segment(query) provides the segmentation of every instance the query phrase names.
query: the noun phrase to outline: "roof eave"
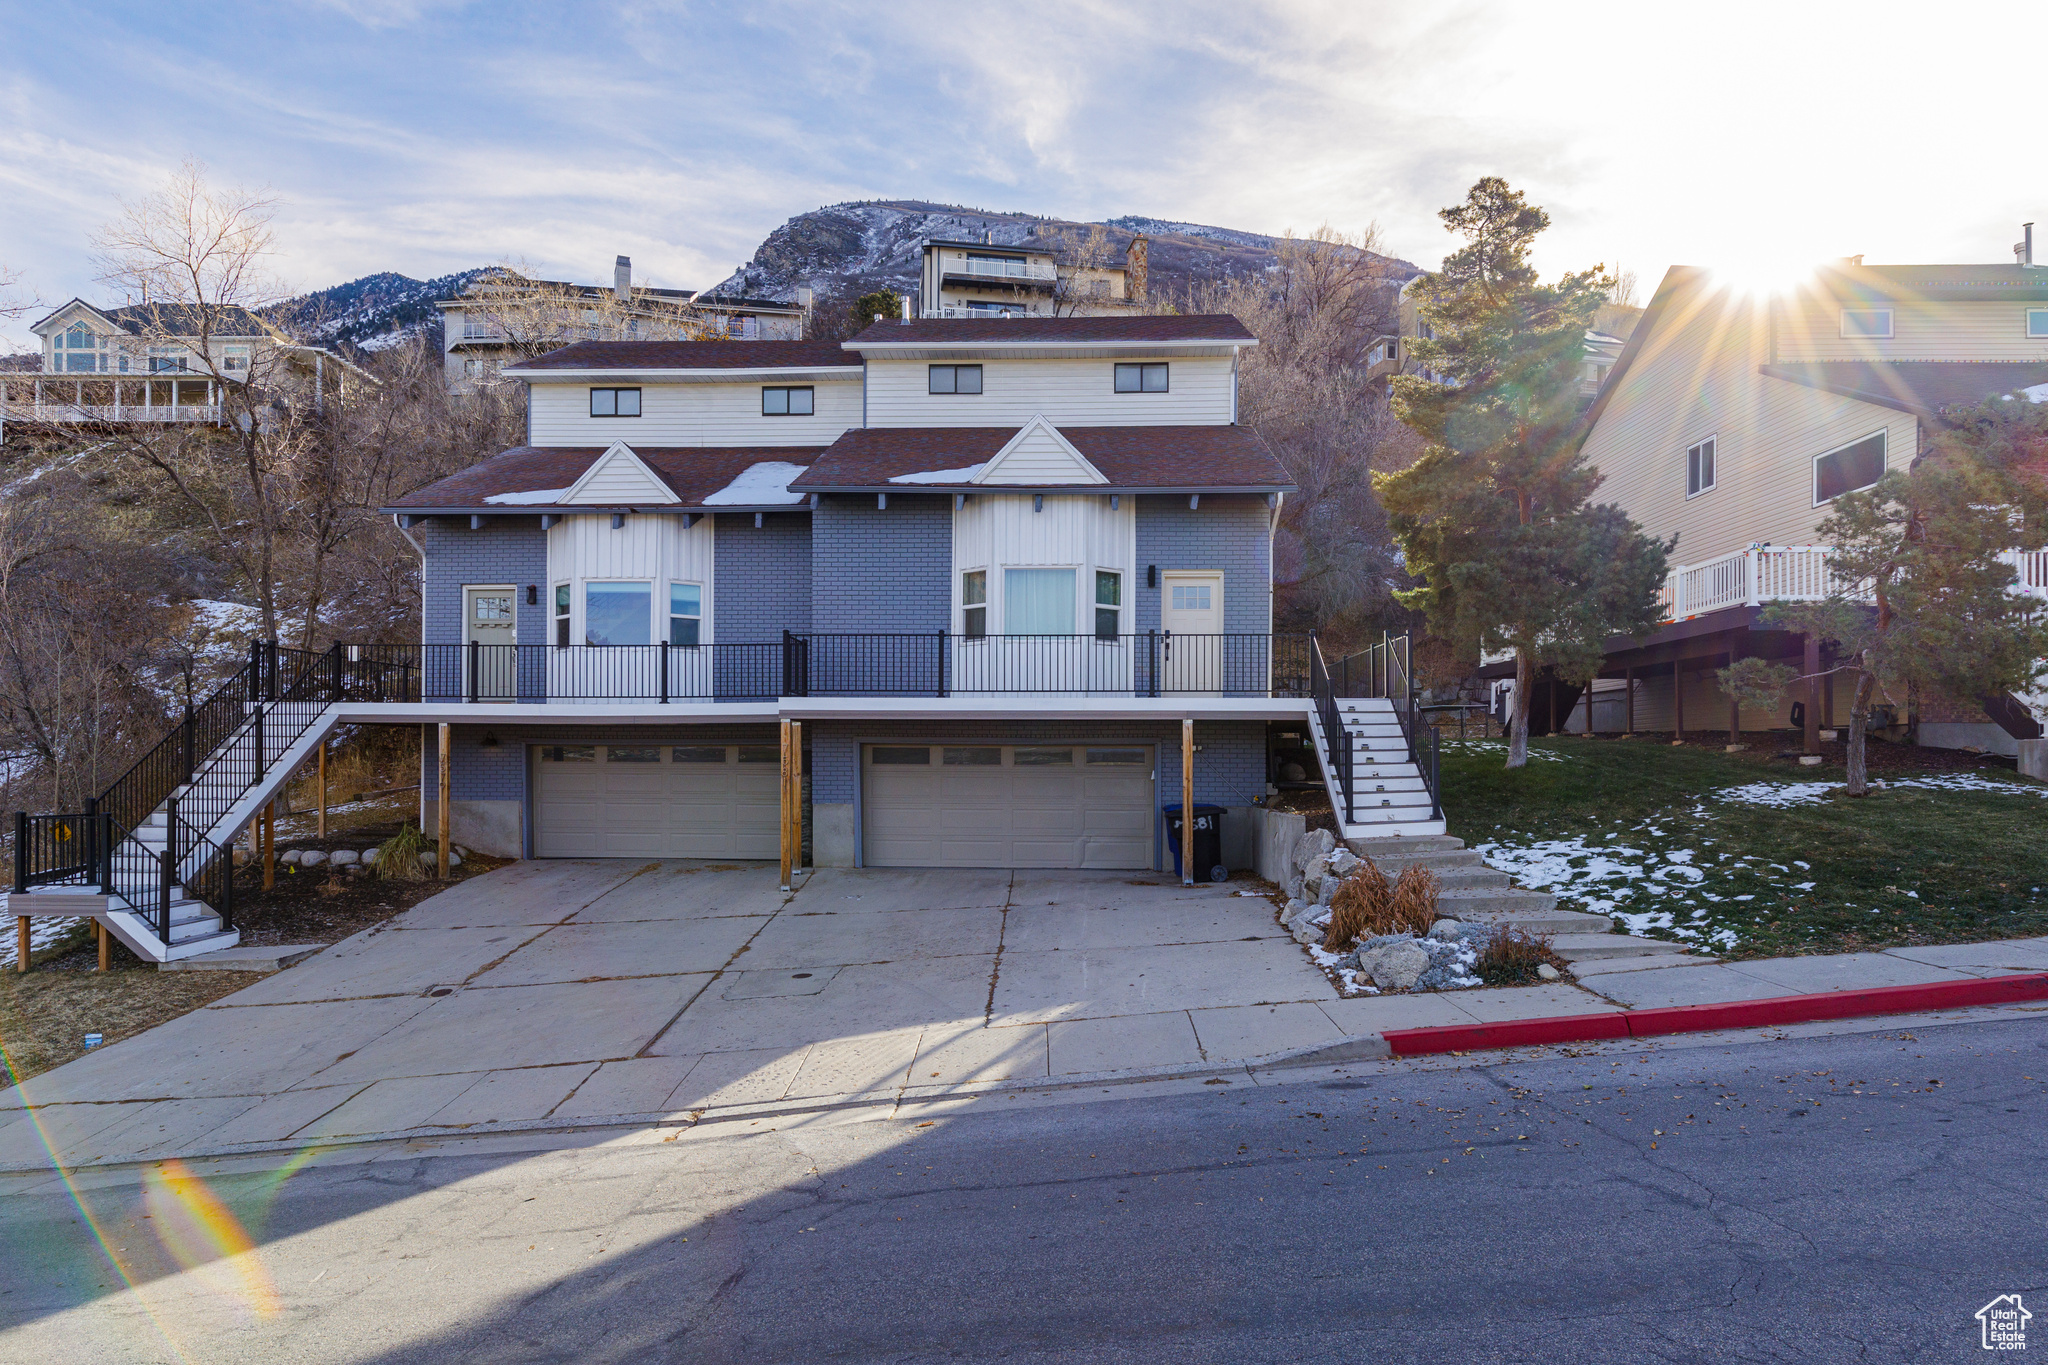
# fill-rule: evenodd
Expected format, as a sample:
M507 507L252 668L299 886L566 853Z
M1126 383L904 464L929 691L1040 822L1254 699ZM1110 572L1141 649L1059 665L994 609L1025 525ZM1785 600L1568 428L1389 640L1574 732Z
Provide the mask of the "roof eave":
M378 508L379 515L419 517L474 516L513 517L579 514L606 515L615 513L646 514L687 512L700 513L809 512L807 498L795 503L730 504L672 503L604 505L586 504L498 504L431 506L391 506Z
M564 380L575 382L610 379L625 376L643 379L664 379L679 382L746 382L761 378L812 378L835 382L859 380L862 372L859 365L841 366L812 366L724 368L715 367L686 369L622 366L575 368L526 368L522 366L504 366L499 374L531 382L536 379Z
M927 339L914 341L859 343L853 339L840 344L851 351L905 351L939 349L1015 350L1040 349L1140 349L1148 351L1228 346L1236 349L1259 345L1257 337L1235 338L1217 337L1158 340L1140 338L1088 339L1043 338L1016 341Z
M1290 493L1298 491L1298 486L1285 483L1266 483L1251 485L1198 484L1170 485L1087 484L1077 485L1017 485L907 483L816 484L794 482L791 486L806 493L860 494L873 493L973 493L1091 495L1208 495Z

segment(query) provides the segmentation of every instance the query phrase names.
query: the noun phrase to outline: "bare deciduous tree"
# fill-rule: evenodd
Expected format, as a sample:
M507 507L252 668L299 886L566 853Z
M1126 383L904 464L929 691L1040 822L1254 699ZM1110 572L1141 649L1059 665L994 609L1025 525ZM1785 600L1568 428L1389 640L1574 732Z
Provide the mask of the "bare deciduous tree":
M473 286L463 301L492 334L521 359L533 358L581 340L696 340L723 334L678 301L658 298L645 289L628 287L623 298L620 291L538 279L524 262L502 262Z
M1111 302L1112 296L1110 272L1118 268L1122 253L1108 229L1100 224L1089 224L1085 233L1076 227L1063 227L1045 235L1055 254L1055 278L1052 304L1054 316L1073 316L1081 306Z

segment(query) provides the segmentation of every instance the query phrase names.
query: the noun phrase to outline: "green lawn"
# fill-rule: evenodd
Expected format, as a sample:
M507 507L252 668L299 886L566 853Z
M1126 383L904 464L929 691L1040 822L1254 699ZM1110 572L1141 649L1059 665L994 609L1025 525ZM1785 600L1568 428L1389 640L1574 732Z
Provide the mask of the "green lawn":
M1640 740L1564 738L1532 741L1530 763L1518 772L1503 770L1503 742L1447 743L1443 755L1444 801L1451 831L1528 887L1557 893L1562 907L1612 914L1625 930L1702 945L1727 957L1764 956L2048 934L2048 785L2030 781L1992 760L1873 744L1873 769L1888 789L1858 800L1825 794L1844 779L1838 757L1816 769L1773 758L1771 741L1740 754Z

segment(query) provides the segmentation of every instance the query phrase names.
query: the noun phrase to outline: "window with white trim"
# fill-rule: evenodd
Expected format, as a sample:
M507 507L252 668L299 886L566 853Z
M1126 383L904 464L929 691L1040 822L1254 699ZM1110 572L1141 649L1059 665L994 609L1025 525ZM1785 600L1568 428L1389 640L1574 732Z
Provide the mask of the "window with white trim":
M1716 487L1716 456L1717 438L1711 437L1688 448L1686 452L1686 467L1687 497L1691 498Z
M639 388L594 388L589 389L589 411L591 417L640 417L642 412L641 392Z
M1814 505L1819 506L1844 494L1871 487L1883 477L1886 465L1886 432L1881 431L1816 457L1814 461Z
M1005 568L1002 583L1004 603L1003 629L1006 635L1073 635L1075 631L1076 570L1072 568L1030 568Z
M809 386L797 387L774 386L762 388L762 416L798 415L814 415L814 388Z
M981 394L983 390L982 366L978 364L967 365L936 364L928 366L928 392L935 394Z
M571 643L571 613L572 591L571 584L564 582L554 585L553 607L554 641L558 647L568 647Z
M1094 633L1097 640L1114 641L1121 636L1121 591L1122 573L1115 571L1097 570L1095 574L1094 621Z
M1840 317L1840 335L1845 338L1872 339L1891 339L1894 335L1894 310L1889 308L1843 308Z
M645 581L594 581L585 583L585 644L595 646L645 646L651 643L652 605L652 584Z
M695 647L700 644L702 606L702 586L695 583L670 583L668 643L673 646Z
M981 638L987 635L987 570L976 569L962 573L963 635L968 638Z
M1119 363L1114 366L1114 391L1119 393L1162 392L1169 391L1169 365L1162 363Z
M2026 334L2029 339L2048 340L2048 308L2026 309Z

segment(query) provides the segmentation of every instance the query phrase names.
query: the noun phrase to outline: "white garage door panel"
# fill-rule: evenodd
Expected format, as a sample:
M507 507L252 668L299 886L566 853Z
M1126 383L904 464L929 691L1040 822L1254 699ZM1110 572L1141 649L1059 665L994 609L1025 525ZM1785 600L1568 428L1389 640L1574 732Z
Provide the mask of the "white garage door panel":
M779 855L779 765L771 763L739 763L736 746L722 746L723 762L675 762L672 746L660 746L658 762L615 762L608 746L544 747L535 766L535 854L541 857L624 857L773 858Z
M927 763L875 762L875 746L863 747L863 862L869 866L977 866L990 867L1140 869L1152 866L1154 841L1152 760L1150 751L1126 744L1114 751L1124 756L1141 755L1141 763L1089 762L1090 746L951 746L957 751L1000 752L1000 764L945 762L948 746L878 746L895 754L923 753ZM1044 761L1062 751L1072 756L1067 764ZM1036 761L1017 762L1020 748Z

